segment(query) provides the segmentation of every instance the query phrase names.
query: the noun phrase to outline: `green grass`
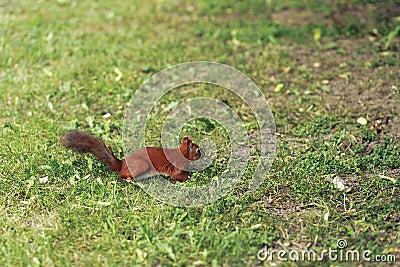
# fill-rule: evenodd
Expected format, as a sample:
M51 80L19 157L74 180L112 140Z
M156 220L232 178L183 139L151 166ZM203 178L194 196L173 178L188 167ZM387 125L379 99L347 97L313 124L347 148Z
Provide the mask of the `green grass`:
M267 266L269 262L259 262L257 252L266 245L276 249L335 249L338 238L346 239L351 249L371 250L373 254L393 254L399 259L399 199L400 151L399 138L399 26L398 1L386 1L387 9L378 1L352 1L348 4L325 1L188 1L59 1L2 1L0 8L0 266ZM173 207L154 200L137 185L125 183L89 155L76 154L61 147L57 142L64 132L75 129L88 131L102 138L119 156L123 155L121 134L126 106L138 87L153 74L169 66L193 60L218 61L238 69L255 81L268 100L275 118L278 134L277 153L271 169L261 187L255 192L245 190L255 163L250 161L246 174L234 190L210 205L193 208ZM146 132L150 145L159 144L159 127L166 115L165 109L190 97L202 96L220 99L232 106L245 123L249 133L255 130L254 117L241 99L226 91L200 86L186 94L166 95L151 116L152 127ZM215 139L221 151L216 161L205 171L192 174L186 186L202 185L222 173L227 152L224 147L230 143L222 126L211 120L193 120L183 131L197 141L207 137ZM330 181L339 176L350 190L341 192ZM314 265L308 262L287 262L282 266ZM368 125L358 125L357 117L367 117ZM325 261L320 264L350 265L351 263Z

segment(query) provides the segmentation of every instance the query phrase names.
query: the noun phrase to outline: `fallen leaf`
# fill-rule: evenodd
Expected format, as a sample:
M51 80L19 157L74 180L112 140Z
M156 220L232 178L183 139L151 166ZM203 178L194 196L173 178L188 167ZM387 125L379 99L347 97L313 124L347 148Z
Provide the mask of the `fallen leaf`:
M391 177L379 174L378 176L383 179L388 180L394 183L397 183L398 179L398 178Z
M103 115L103 118L110 118L111 116L111 114L109 113L107 113Z
M277 94L279 92L284 88L284 84L282 83L278 83L280 84L277 84L274 90Z
M341 191L342 191L346 188L344 184L344 182L340 177L336 176L332 179L332 182L336 188L340 190Z
M320 39L321 35L321 30L318 28L314 30L313 38L316 42L317 41Z
M42 183L46 183L48 180L48 176L44 176L46 177L39 178L39 182Z
M327 79L321 81L323 82L320 82L324 85L328 85L330 83L329 80L325 80Z
M116 66L114 69L114 72L118 75L115 77L115 81L118 81L122 78L123 74Z
M101 178L99 176L96 180L99 184L104 185Z
M257 224L253 225L249 228L252 230L257 229L263 226L261 225L263 224Z
M324 215L324 221L327 222L328 222L330 213L329 212L328 210Z
M359 117L357 120L357 124L358 123L361 125L366 125L367 124L367 120L363 117Z

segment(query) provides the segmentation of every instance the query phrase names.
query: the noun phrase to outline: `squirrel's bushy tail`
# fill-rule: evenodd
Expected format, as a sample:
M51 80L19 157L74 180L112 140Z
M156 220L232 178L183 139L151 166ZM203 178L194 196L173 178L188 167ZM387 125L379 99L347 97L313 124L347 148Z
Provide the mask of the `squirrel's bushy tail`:
M122 161L116 158L111 149L105 146L105 144L99 139L87 133L83 132L76 131L72 131L65 134L60 142L61 145L79 152L88 153L92 154L100 161L107 164L110 169L117 172L120 172L122 164Z

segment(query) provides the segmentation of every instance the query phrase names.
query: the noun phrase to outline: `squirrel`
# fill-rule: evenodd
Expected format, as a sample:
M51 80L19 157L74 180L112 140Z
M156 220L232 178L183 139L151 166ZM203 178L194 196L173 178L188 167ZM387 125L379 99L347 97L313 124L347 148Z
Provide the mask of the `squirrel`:
M169 175L174 181L185 182L188 178L188 172L185 170L188 165L189 161L194 161L199 159L203 153L200 147L192 142L188 137L184 137L179 148L173 149L166 149L159 147L146 147L138 150L129 155L123 160L118 159L113 153L110 147L108 147L99 139L85 132L75 131L65 133L60 142L61 145L79 152L87 153L91 153L100 161L108 165L111 170L119 173L120 177L130 182L144 175L151 175L158 174Z

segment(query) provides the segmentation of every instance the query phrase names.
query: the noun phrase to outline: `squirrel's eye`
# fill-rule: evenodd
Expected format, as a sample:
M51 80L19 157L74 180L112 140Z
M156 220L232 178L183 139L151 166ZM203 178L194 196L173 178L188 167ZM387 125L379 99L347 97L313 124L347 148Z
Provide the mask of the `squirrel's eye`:
M196 150L197 151L195 152L200 154L200 148L197 148Z

